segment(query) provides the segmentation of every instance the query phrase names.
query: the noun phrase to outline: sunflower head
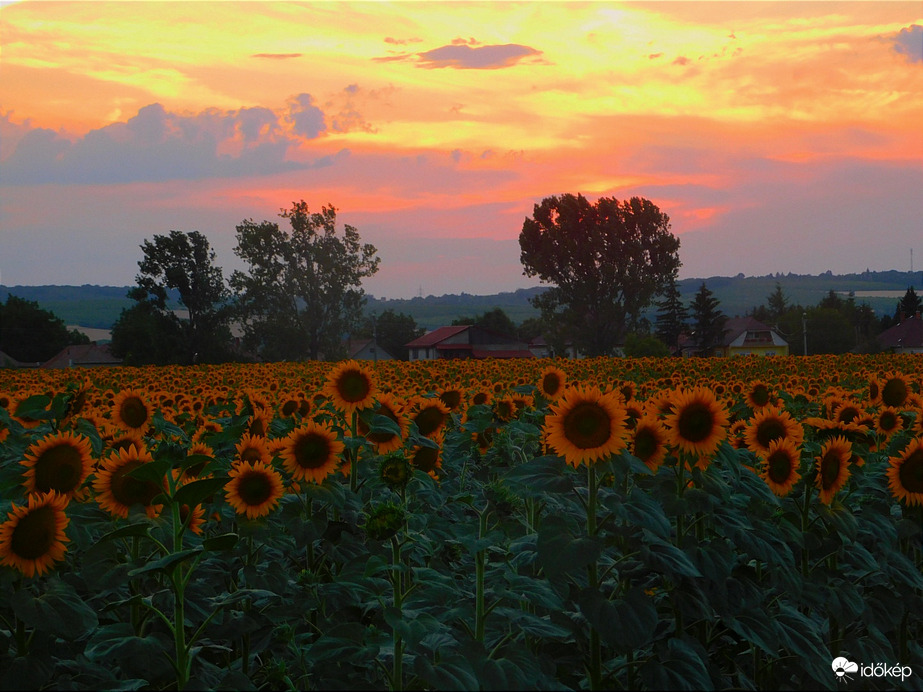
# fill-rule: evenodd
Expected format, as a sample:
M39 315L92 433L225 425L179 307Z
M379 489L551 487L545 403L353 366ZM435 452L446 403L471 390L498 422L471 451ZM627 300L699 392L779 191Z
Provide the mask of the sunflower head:
M312 421L307 421L289 433L285 440L280 452L284 467L295 480L308 480L315 483L322 483L325 478L336 470L340 463L345 444L338 437L336 431L326 425Z
M770 442L763 458L761 476L775 495L783 497L789 493L800 478L799 468L800 464L800 452L798 447L791 438L778 438Z
M70 431L64 432L58 431L34 443L26 450L24 460L19 463L26 467L24 485L27 492L46 493L52 491L71 499L89 475L92 465L92 451L89 439Z
M245 514L249 520L268 515L277 505L284 492L282 477L271 466L258 461L253 463L238 461L232 464L232 468L228 473L229 481L225 486L225 491L228 502L238 514Z
M12 567L27 577L40 576L51 568L53 563L64 559L68 539L65 533L69 520L65 513L69 498L51 491L46 493L29 494L27 506L18 506L14 503L6 521L0 525L0 564Z
M900 409L904 406L911 392L910 385L906 377L899 373L892 373L885 374L881 384L881 402L884 406L888 406Z
M102 463L93 482L93 487L97 495L96 499L101 508L115 516L126 518L133 506L140 505L151 519L158 516L163 506L153 504L153 500L163 492L164 488L154 481L135 477L132 473L143 465L154 461L149 451L132 446L126 449L115 450Z
M405 455L401 452L392 452L382 459L379 469L379 474L382 481L392 490L399 491L406 487L412 475L413 470Z
M830 504L836 494L845 484L850 474L849 469L849 462L852 456L852 445L845 437L837 436L826 440L822 446L819 455L816 459L816 474L815 483L819 491L819 498L823 504Z
M629 447L633 455L645 463L651 471L655 473L665 458L668 450L667 433L661 421L653 415L649 414L638 420L632 432Z
M700 458L706 458L715 452L722 441L726 438L729 419L725 407L720 404L712 391L706 387L698 386L691 389L682 390L676 395L671 413L666 418L665 422L670 434L672 444L680 450Z
M923 505L923 439L918 437L913 439L898 456L889 458L889 466L887 472L889 484L892 494L897 500L902 501L910 505Z
M153 410L152 406L144 393L137 389L128 388L120 391L115 397L112 404L112 420L115 425L124 430L144 435L150 427Z
M449 408L438 398L432 398L416 396L411 399L411 408L410 419L415 423L420 434L426 437L433 437L439 434L447 424L450 413Z
M582 463L595 463L625 448L627 435L627 413L614 393L604 393L594 386L584 387L577 386L569 388L558 402L550 407L550 414L546 416L544 428L547 443L570 464L576 467Z
M366 516L365 528L368 538L374 541L382 541L387 540L396 535L403 526L405 521L405 510L400 506L393 503L383 503L371 509Z
M567 385L567 376L565 372L559 368L553 365L549 365L540 373L538 385L538 391L542 396L551 401L556 401L563 393Z
M337 409L347 414L351 414L355 411L371 407L374 403L377 387L375 377L371 371L354 360L350 360L341 363L333 368L328 375L323 392L330 400Z

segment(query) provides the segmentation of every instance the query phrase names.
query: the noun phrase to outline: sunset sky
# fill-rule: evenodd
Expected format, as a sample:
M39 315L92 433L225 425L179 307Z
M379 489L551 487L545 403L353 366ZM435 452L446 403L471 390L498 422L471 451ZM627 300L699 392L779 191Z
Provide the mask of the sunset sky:
M536 203L553 194L649 198L667 214L680 241L681 278L738 274L849 272L910 268L910 250L916 249L914 269L923 269L923 2L866 2L50 2L0 2L0 284L134 284L142 241L174 229L206 234L226 275L241 266L233 251L236 225L245 219L280 221L278 211L303 198L313 210L329 203L380 252L380 271L363 285L373 296L395 298L452 293L490 294L539 284L523 275L517 236Z

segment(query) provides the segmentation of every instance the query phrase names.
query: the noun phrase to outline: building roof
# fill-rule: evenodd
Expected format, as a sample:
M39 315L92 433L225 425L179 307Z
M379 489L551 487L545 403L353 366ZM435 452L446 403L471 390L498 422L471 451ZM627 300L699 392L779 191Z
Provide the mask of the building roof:
M900 323L884 331L878 336L878 340L882 347L899 349L902 348L923 348L923 320L918 312L916 315L905 319Z
M470 328L470 325L459 325L455 326L445 326L437 328L407 343L405 346L409 348L433 346L444 340Z
M68 346L43 364L42 368L64 368L74 366L108 366L121 364L122 360L113 356L107 344L83 344Z
M787 341L782 338L774 328L761 322L750 316L730 318L726 319L723 346L739 346L746 347L780 345L787 345Z

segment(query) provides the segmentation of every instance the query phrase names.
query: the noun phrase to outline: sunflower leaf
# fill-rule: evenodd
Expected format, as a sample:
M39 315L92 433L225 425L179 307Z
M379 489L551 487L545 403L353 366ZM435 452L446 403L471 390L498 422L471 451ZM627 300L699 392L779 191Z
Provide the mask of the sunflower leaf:
M201 502L205 499L221 491L227 483L227 479L223 478L210 478L193 481L179 488L175 493L173 498L178 504L193 507Z
M38 631L47 632L68 641L73 641L81 638L97 628L98 620L95 610L67 583L57 578L51 578L44 586L43 593L34 597L27 588L15 591L10 599L10 605L15 615L27 625Z
M235 533L226 533L221 535L210 537L206 539L202 542L202 550L220 552L231 550L237 543L240 537Z
M169 572L176 565L203 551L202 546L190 549L183 550L168 555L129 572L129 577L134 577L146 573L154 571L160 571Z
M152 526L151 522L140 522L124 526L109 532L100 537L97 541L98 543L119 538L130 537L149 537Z

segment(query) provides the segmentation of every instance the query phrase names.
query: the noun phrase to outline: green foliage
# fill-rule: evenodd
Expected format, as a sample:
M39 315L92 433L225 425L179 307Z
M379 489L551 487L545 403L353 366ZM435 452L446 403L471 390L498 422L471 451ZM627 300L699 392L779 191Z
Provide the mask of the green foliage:
M336 208L325 205L320 212L311 213L303 200L280 212L280 217L290 222L291 231L282 230L276 222L244 220L237 228L236 254L246 263L248 271L233 271L230 282L235 292L239 314L244 322L245 345L267 360L335 358L342 356L342 340L358 327L365 298L360 282L377 272L379 260L375 246L360 243L360 236L354 227L346 224L341 235L336 232Z
M525 220L519 238L524 273L552 286L533 300L545 320L559 322L580 351L590 356L608 355L630 329L638 325L642 311L676 274L680 263L678 256L679 240L670 233L669 217L647 199L635 197L623 202L605 196L592 204L580 194L547 197L534 207L533 217Z
M376 342L390 355L399 360L408 360L408 351L406 344L424 334L425 330L417 325L413 317L403 313L398 313L391 309L387 309L379 314L366 315L361 327L357 330L356 335L360 338L375 338Z
M41 363L47 361L67 346L72 344L89 343L85 336L67 329L65 322L51 312L43 309L34 301L28 300L9 294L5 304L0 304L0 350L8 356L22 363Z
M723 344L724 328L726 317L719 308L720 303L713 293L703 281L690 307L691 316L693 321L693 338L699 355L704 356L712 355L714 348Z
M665 343L655 336L651 335L639 334L631 331L626 337L623 349L625 356L634 358L649 357L664 357L672 355L670 350Z

